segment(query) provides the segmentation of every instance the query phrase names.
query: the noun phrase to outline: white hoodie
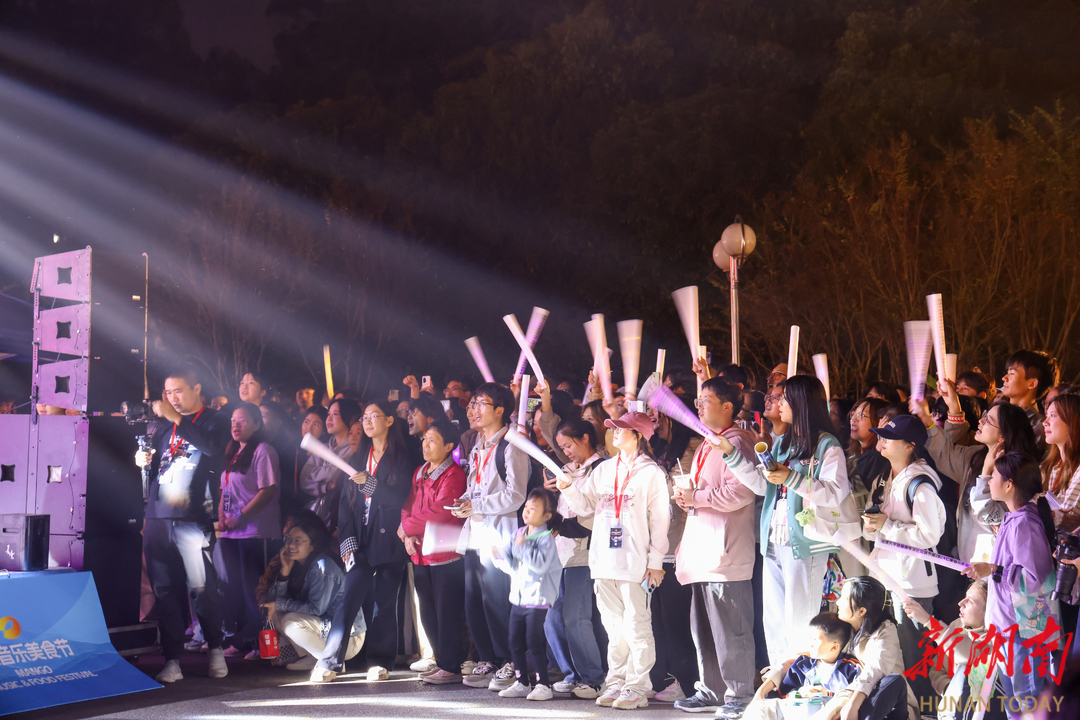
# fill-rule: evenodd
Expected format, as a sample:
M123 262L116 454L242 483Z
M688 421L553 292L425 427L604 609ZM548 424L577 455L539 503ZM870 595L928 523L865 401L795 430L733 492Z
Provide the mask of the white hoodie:
M620 454L601 463L587 478L561 491L569 507L580 515L593 514L592 539L589 554L589 565L593 579L606 579L636 582L643 581L647 569L661 569L668 549L667 533L670 520L668 487L665 473L656 462L640 454L628 463ZM611 528L622 525L622 547L611 548ZM618 478L618 493L621 498L616 518L615 490L616 474Z
M865 539L876 541L881 538L913 547L934 551L945 529L946 510L938 494L925 484L917 488L912 509L907 506L908 483L919 475L928 475L939 490L943 484L937 473L920 459L905 468L887 486L887 493L881 504L881 511L888 517L879 533L863 532ZM911 597L928 598L936 596L938 592L936 569L922 559L890 550L878 545L871 555L885 573L896 581Z

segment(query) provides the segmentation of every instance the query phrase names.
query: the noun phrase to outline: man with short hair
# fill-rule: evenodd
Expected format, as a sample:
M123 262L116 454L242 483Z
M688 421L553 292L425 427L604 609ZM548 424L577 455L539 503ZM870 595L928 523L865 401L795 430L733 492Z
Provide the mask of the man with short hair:
M518 528L518 511L524 503L531 466L529 456L505 440L511 414L514 410L514 396L508 387L495 383L485 383L478 388L470 405L471 418L480 433L469 459L466 494L456 502L455 516L467 519L468 546L465 555L466 586L465 593L466 618L481 661L463 683L472 687L487 687L493 690L505 690L516 681L509 650L510 577L492 563L491 548L512 535Z
M222 611L217 576L211 558L216 491L230 430L229 418L203 405L198 377L192 367L174 370L165 380L162 400L153 402L153 413L168 422L158 423L152 438L153 451L136 453L136 463L141 467L150 465L151 482L143 532L147 574L156 599L155 607L166 663L156 680L169 683L183 679L178 660L183 651L185 630L184 607L190 594L209 649L209 677L222 678L228 674L223 652Z
M417 467L424 462L422 448L422 439L428 428L437 418L446 417L441 403L430 394L422 391L417 398L410 400L407 418L408 435L406 442L410 463L413 468Z
M1006 362L1006 373L1003 378L1000 394L1011 404L1016 405L1025 410L1034 430L1040 449L1045 446L1043 427L1043 416L1040 411L1039 402L1051 388L1058 384L1059 374L1058 363L1045 352L1028 350L1018 350Z
M448 399L453 398L465 399L467 403L472 397L471 387L468 381L462 376L452 376L448 381L446 386L443 391L444 398Z
M688 513L682 539L676 551L676 579L691 588L691 630L697 655L700 677L694 695L674 703L675 708L688 712L715 712L718 718L738 720L754 695L755 658L753 573L755 562L754 526L756 521L755 492L740 482L724 461L722 453L707 442L700 444L690 467L690 487L674 487L674 501ZM725 436L748 463L754 461L754 435L734 424L744 398L739 386L717 376L704 382L697 403L700 420L713 432Z

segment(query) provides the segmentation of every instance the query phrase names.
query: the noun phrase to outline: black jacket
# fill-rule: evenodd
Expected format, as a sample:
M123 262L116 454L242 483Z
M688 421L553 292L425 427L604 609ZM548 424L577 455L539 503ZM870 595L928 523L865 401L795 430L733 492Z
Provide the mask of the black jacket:
M151 465L151 484L146 512L146 518L165 518L210 525L216 517L216 505L219 496L220 476L223 468L225 448L230 438L230 418L206 406L198 415L183 416L177 426L167 422L158 423L152 441L155 451ZM159 481L163 465L166 469L173 463L182 463L188 457L182 450L185 446L180 440L186 441L202 454L186 485L162 488ZM176 445L177 453L173 458L170 446Z
M369 566L398 562L408 562L409 557L402 542L397 536L403 506L411 490L412 470L408 462L407 454L403 453L395 462L386 456L379 464L375 474L377 485L371 500L371 508L368 522L364 524L365 497L360 486L350 480L344 480L339 508L338 539L343 545L347 538L354 537L357 543L358 560L365 560ZM359 470L363 470L367 459L367 453L359 451L352 456L351 465Z

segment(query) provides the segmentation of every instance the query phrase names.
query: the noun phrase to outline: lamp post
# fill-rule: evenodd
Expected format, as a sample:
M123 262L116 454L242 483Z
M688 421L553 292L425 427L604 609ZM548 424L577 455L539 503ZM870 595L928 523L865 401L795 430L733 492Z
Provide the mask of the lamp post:
M731 355L733 364L740 364L738 290L738 269L740 262L750 255L756 247L756 235L750 227L742 223L741 217L736 216L735 223L727 227L713 250L713 259L719 268L728 270L730 274L731 296Z

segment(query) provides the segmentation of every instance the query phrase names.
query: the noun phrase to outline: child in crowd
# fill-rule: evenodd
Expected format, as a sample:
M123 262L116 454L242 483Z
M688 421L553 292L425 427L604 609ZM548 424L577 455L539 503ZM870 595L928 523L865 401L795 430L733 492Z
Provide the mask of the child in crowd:
M1008 510L1000 527L990 563L975 563L964 573L973 578L993 577L988 591L987 620L999 633L1007 633L1012 628L1016 629L1015 639L1008 651L1012 660L1011 673L1001 664L998 668L998 678L1007 701L1006 712L1011 719L1033 709L1046 680L1039 668L1045 660L1030 658L1033 649L1024 646L1022 642L1044 632L1051 618L1059 624L1058 601L1051 596L1057 579L1051 547L1055 534L1053 518L1045 497L1041 497L1042 481L1038 465L1032 460L1011 451L997 460L989 484L992 499L1007 504Z
M815 616L810 622L810 643L809 652L796 658L778 683L772 678L765 679L743 715L743 720L780 720L780 718L814 714L816 708L827 702L857 678L861 671L861 663L853 655L843 652L852 635L852 627L836 614L826 612Z
M544 625L548 610L558 597L562 569L553 533L558 529L561 518L554 508L555 502L546 489L538 488L531 491L522 509L523 527L519 528L504 546L492 549L496 566L508 574L511 580L509 630L509 644L516 680L511 686L499 692L500 697L516 698L523 697L536 701L550 700L553 696L548 675L547 646ZM527 672L530 664L536 674Z
M648 601L651 592L663 578L662 563L667 551L667 535L670 517L666 476L651 454L648 442L653 433L652 421L644 413L630 412L615 420L607 419L604 425L614 429L613 440L619 454L605 462L583 482L573 484L560 480L558 486L571 509L580 514L594 513L589 562L602 621L609 637L607 688L596 700L598 705L627 710L648 706L646 694L651 688L650 672L655 660L655 647Z

